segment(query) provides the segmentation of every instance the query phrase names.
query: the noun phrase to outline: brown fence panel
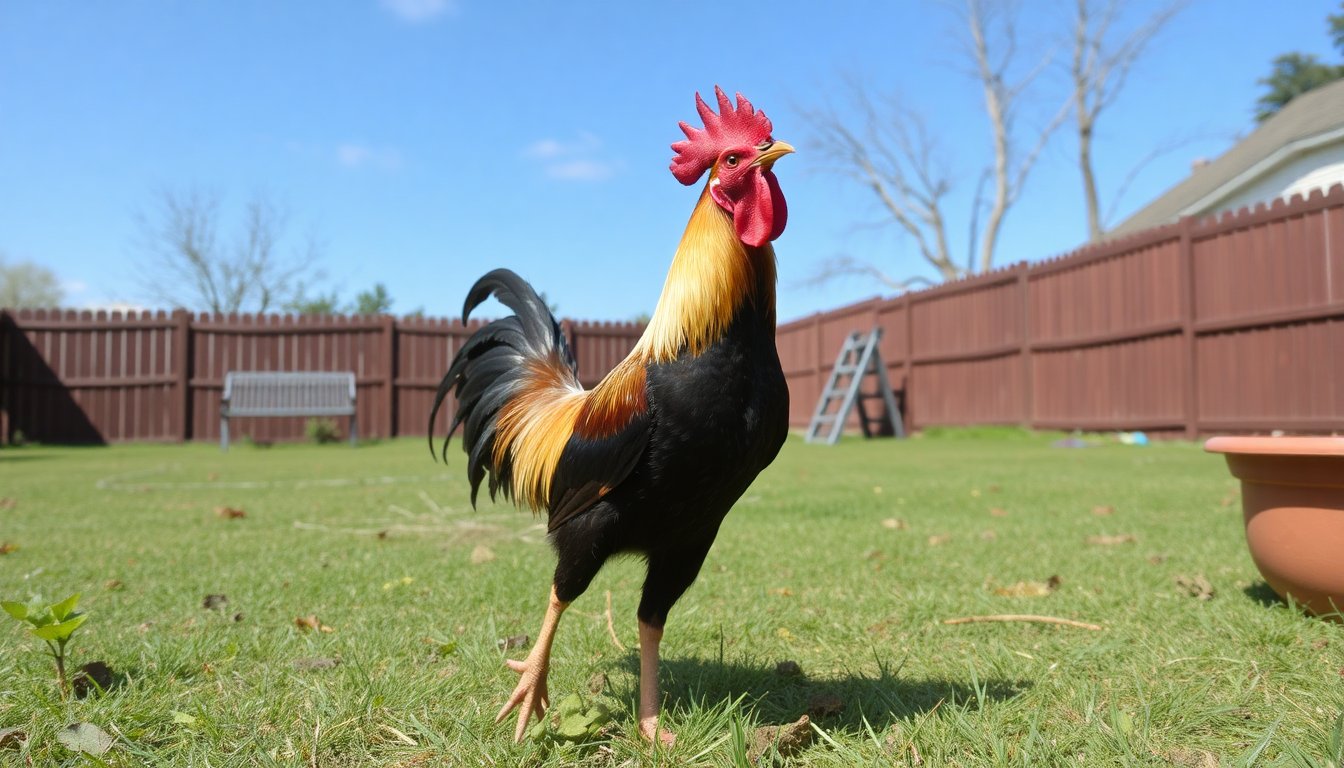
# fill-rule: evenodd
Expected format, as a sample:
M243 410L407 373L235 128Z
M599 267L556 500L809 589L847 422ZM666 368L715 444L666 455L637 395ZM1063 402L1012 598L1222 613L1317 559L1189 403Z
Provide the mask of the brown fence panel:
M174 373L174 336L178 331L175 321L164 313L113 313L64 310L20 310L5 314L4 384L7 437L16 429L28 439L47 441L101 442L178 439L181 428Z
M1339 318L1201 335L1197 345L1199 431L1266 431L1278 429L1292 431L1344 431L1344 309Z
M824 383L823 361L826 357L820 349L819 334L820 313L777 327L776 344L790 395L790 423L794 426L806 426Z
M1040 351L1033 355L1032 379L1035 383L1033 395L1034 425L1043 428L1068 429L1138 429L1165 431L1183 429L1185 423L1184 384L1187 374L1183 340L1179 332L1142 339L1088 347Z
M1023 383L1022 366L1016 355L915 365L908 401L913 428L942 425L1013 424L1022 422Z
M361 437L387 437L392 433L384 405L390 350L383 345L383 326L377 317L246 315L199 316L192 322L191 390L193 439L218 439L220 406L225 375L228 371L351 371L355 373L357 390L357 425ZM298 439L304 435L305 418L244 418L231 423L231 434L263 442ZM342 435L346 425L340 424Z
M397 346L396 407L396 434L401 435L424 435L428 427L429 415L437 388L456 353L481 323L474 320L464 326L459 320L408 318L397 321L395 336ZM445 400L435 423L434 435L444 436L456 411L456 399L449 395Z
M1279 201L1267 209L1262 206L1246 215L1195 232L1193 238L1195 286L1195 317L1200 321L1232 320L1326 304L1330 302L1333 289L1331 256L1325 246L1327 234L1325 211L1308 209L1302 202L1289 206Z

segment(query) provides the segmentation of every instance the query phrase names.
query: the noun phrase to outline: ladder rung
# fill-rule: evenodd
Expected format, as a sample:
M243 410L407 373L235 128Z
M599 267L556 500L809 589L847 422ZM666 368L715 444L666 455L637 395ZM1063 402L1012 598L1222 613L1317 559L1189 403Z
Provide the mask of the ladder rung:
M821 423L827 423L835 421L838 415L839 414L825 414L814 417L814 422Z
M826 391L825 396L827 400L842 397L845 393L844 389L832 388L827 390Z
M858 366L854 364L844 364L835 366L834 371L836 373L844 375L852 374L858 371Z

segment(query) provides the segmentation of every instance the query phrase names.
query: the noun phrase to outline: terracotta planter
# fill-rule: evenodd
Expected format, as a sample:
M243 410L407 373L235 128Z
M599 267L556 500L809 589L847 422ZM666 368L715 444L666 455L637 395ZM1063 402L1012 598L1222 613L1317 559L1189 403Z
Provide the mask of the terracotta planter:
M1314 615L1344 613L1344 437L1216 437L1205 442L1205 450L1225 455L1231 474L1241 480L1244 523L1251 556L1265 580L1281 597L1290 596Z

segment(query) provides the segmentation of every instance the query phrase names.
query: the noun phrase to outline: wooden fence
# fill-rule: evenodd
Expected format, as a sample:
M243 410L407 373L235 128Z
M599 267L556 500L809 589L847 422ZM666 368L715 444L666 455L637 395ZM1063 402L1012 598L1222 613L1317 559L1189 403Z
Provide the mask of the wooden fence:
M424 435L435 390L453 355L479 324L440 319L261 315L228 316L155 313L122 313L22 310L0 313L0 439L9 440L19 431L28 439L52 442L93 442L211 440L218 438L220 401L225 373L230 370L350 370L356 374L358 430L361 436ZM580 364L580 381L590 387L625 355L643 327L628 323L564 322L564 330ZM295 439L303 435L303 418L238 419L234 431L260 441ZM436 429L442 435L451 419L454 404L451 397Z
M905 390L907 426L1017 424L1034 428L1174 432L1191 436L1213 432L1344 432L1344 187L1204 220L1190 219L1036 264L1021 263L995 272L889 299L875 299L785 324L778 330L778 344L790 386L792 425L805 426L845 336L852 331L883 327L882 353L894 387Z
M805 427L844 337L852 331L883 327L882 353L894 386L904 391L907 426L1002 424L1085 430L1140 429L1189 435L1238 431L1343 432L1344 428L1344 187L1209 220L1187 220L1044 262L1018 265L920 292L863 302L781 325L777 342L791 392L791 425ZM235 370L354 370L357 378L360 435L423 435L434 391L452 356L475 327L457 321L382 317L193 316L186 313L120 314L28 310L0 313L0 441L20 431L30 439L58 442L216 439L223 373ZM565 331L580 363L580 378L589 387L626 354L642 330L637 324L564 322ZM243 420L241 430L258 440L293 439L303 434L301 419ZM442 435L452 411L452 400L436 431Z

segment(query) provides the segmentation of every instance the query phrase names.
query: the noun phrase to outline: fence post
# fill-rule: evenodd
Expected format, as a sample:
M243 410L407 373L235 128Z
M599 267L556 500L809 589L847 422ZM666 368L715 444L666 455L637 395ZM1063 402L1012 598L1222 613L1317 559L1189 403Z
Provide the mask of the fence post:
M191 329L191 314L181 308L173 310L175 325L173 337L173 355L176 378L175 386L177 390L178 420L178 431L177 438L179 442L186 442L192 438L192 425L191 421L192 403L190 384L191 363L190 359L191 349L190 339Z
M383 414L386 420L386 437L391 438L397 436L396 405L397 401L396 384L398 373L398 343L395 318L387 313L381 316L383 344L386 351L384 357L384 400Z
M9 444L10 427L10 394L16 386L13 382L13 371L11 367L12 354L11 326L16 325L7 310L0 310L0 446L5 446ZM17 333L17 326L13 332Z
M1034 387L1033 364L1030 342L1030 275L1029 266L1024 260L1017 263L1017 278L1020 312L1020 353L1022 364L1023 407L1022 422L1027 429L1034 429Z
M815 395L813 401L814 405L824 392L827 382L824 372L824 367L826 360L823 348L822 323L823 313L817 312L813 314L814 356L814 369Z
M1180 222L1179 250L1180 270L1182 285L1182 339L1186 361L1186 389L1184 399L1185 435L1188 440L1198 436L1198 417L1199 413L1196 342L1194 326L1196 317L1195 296L1196 292L1192 240L1192 229L1196 219L1192 217L1183 217Z
M904 362L906 377L905 382L904 405L907 435L914 430L916 424L914 402L914 340L914 315L913 311L914 303L913 294L907 290L904 296L905 328L905 358Z

